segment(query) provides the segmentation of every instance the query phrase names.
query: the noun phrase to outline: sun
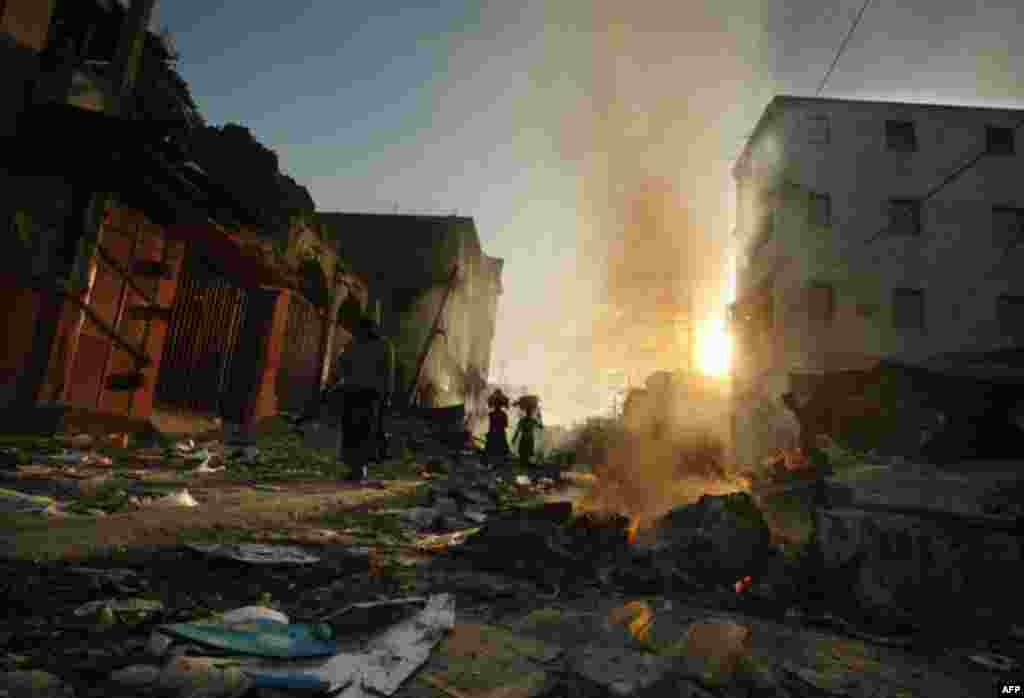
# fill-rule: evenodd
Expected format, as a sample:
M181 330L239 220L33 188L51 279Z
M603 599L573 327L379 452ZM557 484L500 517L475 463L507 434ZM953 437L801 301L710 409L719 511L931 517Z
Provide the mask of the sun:
M731 373L733 341L723 322L711 325L704 325L698 333L696 364L698 371L706 375L725 378Z

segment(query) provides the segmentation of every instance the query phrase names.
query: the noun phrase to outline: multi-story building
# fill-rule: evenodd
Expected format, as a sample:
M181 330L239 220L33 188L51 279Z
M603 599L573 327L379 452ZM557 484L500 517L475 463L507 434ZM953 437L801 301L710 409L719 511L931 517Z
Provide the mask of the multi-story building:
M469 414L479 414L485 407L498 296L502 293L501 278L503 260L484 255L472 217L390 214L342 213L318 213L319 222L334 234L340 256L369 281L369 307L377 310L382 327L395 343L397 363L397 390L404 398L418 392L420 403L442 406L464 403ZM416 374L421 358L423 363L418 380ZM436 321L439 333L432 333Z
M733 428L737 460L752 465L775 449L794 444L794 424L778 398L788 390L799 393L829 373L870 368L884 358L915 365L940 356L983 353L1019 345L1024 325L1024 277L1018 272L1024 255L1024 193L1021 189L1024 110L1019 110L779 96L768 105L733 170L737 191L737 226L734 232L737 255L737 301L732 310L736 345Z

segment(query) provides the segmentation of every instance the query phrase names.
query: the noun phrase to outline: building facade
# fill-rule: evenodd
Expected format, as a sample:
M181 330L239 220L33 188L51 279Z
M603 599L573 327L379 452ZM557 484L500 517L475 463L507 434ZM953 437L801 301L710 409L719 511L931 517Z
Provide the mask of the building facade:
M731 310L735 338L733 434L737 461L752 466L776 449L796 445L796 423L779 401L783 392L805 393L822 375L869 369L884 358L917 365L940 356L984 353L1019 346L1024 320L1024 278L1017 272L1024 255L1024 194L1017 183L1024 171L1020 130L1024 111L1000 109L779 96L769 104L733 170L737 193L736 261L738 298Z
M484 255L473 218L464 217L387 214L319 213L319 222L329 228L338 246L338 254L366 279L369 290L368 307L378 314L383 329L395 344L397 363L397 391L401 400L411 396L420 403L442 406L464 403L469 414L474 414L485 404L498 298L501 293L502 260Z

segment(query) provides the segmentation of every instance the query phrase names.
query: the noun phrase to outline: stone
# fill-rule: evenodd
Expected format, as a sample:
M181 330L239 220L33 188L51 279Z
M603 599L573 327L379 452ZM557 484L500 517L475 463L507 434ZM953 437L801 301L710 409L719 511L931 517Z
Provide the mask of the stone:
M749 654L751 633L750 628L730 620L722 619L707 619L690 625L683 640L670 651L672 655L681 657L685 665L687 674L710 684L725 684L730 682L735 674L741 658Z
M236 666L224 666L222 660L206 657L191 657L179 656L174 658L163 668L156 684L159 691L175 696L202 696L206 698L239 698L251 689L252 681Z
M34 670L30 671L17 671L0 673L0 696L7 698L74 698L74 692L73 688L54 675L43 671Z
M587 646L575 651L569 658L569 689L566 694L583 698L636 698L703 697L711 695L685 678L680 671L676 662L671 659L647 653L618 648Z
M132 665L112 673L109 678L113 683L126 688L140 689L148 687L156 683L161 675L161 668L156 666L155 665L139 665Z

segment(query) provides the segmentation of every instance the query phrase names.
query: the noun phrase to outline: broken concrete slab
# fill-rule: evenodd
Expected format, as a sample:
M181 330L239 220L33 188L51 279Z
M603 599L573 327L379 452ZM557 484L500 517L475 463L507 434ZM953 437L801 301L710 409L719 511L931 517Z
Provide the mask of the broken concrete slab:
M188 548L200 553L211 557L228 559L249 564L272 565L305 565L319 562L320 558L295 547L257 544L246 544L186 544Z
M963 598L973 598L972 609L1009 606L1016 593L1011 570L1021 570L1022 546L1020 538L1005 532L966 527L909 516L848 509L821 510L817 517L818 543L826 571L833 575L832 583L860 610L875 617L927 619L937 614L947 618L950 609L958 608Z

